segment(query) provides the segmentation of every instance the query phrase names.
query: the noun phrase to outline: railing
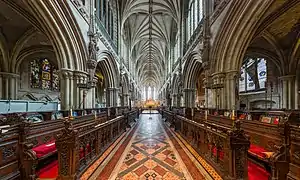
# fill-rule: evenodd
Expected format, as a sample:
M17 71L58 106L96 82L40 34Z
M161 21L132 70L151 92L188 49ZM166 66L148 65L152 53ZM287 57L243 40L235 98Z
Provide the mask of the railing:
M289 166L289 172L287 178L289 180L295 180L299 179L300 175L300 130L299 121L298 124L292 125L291 128L291 160Z
M109 146L124 132L125 132L127 127L129 127L128 122L134 122L138 112L136 111L129 112L124 115L119 116L104 123L96 125L92 128L81 130L76 130L73 126L71 121L65 120L65 127L62 131L56 138L56 142L58 154L59 170L59 175L58 179L76 179L81 176L81 175L94 161L98 159Z
M266 170L266 175L269 175L273 179L287 179L287 173L289 178L292 179L299 176L300 164L299 155L300 149L298 136L300 131L299 124L300 111L293 111L273 110L245 112L241 111L235 111L215 109L206 109L198 110L189 108L185 108L185 117L176 116L172 116L170 112L163 112L163 114L168 114L167 116L172 118L172 120L175 125L175 129L180 131L181 133L201 155L217 169L223 169L223 162L226 158L224 149L218 147L224 147L224 144L215 145L216 140L223 142L226 141L224 134L235 131L237 127L241 129L243 134L249 136L250 138L251 147L248 152L249 158L257 164ZM207 148L213 148L214 157L212 158L207 156L207 153L201 152ZM207 146L200 146L196 143L202 143L201 136L206 137L205 142L211 142L214 144ZM224 152L222 159L218 159L218 151ZM202 132L204 128L209 129L210 136ZM225 174L221 170L219 174ZM176 115L176 110L172 113ZM251 114L252 118L248 119Z
M4 121L0 121L0 155L1 153L0 160L1 178L8 179L33 179L37 178L40 165L46 166L49 165L49 156L51 160L55 160L58 150L55 145L55 136L62 133L70 133L61 138L68 138L74 140L75 144L70 143L69 141L59 147L63 149L68 148L75 148L76 150L71 152L77 159L78 166L76 166L76 176L83 172L85 168L89 166L99 154L101 154L108 146L117 137L127 128L133 126L138 116L138 110L126 111L123 116L112 118L106 113L108 113L107 109L87 109L85 110L75 110L79 116L75 117L69 116L69 112L64 112L69 123L66 123L64 119L50 120L36 123L29 123L22 115L14 114ZM47 146L52 147L51 151L44 150L42 155L37 155L42 151L36 151L36 148ZM60 152L58 157L62 158L68 155ZM67 169L73 172L75 169L67 164L69 166ZM63 163L70 163L76 161L69 161L61 162ZM60 172L64 172L62 163ZM101 146L100 150L96 148L99 147ZM63 175L61 177L66 178ZM83 115L88 113L88 115ZM98 143L96 147L96 142Z
M210 163L221 176L225 179L245 179L248 177L247 162L247 151L250 145L248 138L240 128L240 123L238 120L236 123L236 128L229 129L224 127L213 124L201 124L187 119L183 117L177 116L176 120L181 122L175 124L179 124L178 130L180 133L205 160Z

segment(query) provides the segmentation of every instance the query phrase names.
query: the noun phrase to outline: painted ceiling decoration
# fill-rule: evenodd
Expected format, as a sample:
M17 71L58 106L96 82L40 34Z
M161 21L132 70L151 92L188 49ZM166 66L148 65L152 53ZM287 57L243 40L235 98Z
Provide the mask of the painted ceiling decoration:
M175 38L171 38L175 31L178 32L178 27L177 23L180 22L180 0L123 0L121 6L122 23L121 25L123 38L126 44L129 45L130 51L130 59L134 68L137 73L136 74L139 83L145 86L150 86L157 87L161 86L166 75L166 69L170 56L171 45L174 44Z

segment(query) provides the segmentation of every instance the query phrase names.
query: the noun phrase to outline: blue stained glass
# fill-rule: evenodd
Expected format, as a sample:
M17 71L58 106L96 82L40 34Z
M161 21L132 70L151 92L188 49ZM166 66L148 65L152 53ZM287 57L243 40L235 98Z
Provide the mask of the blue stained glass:
M266 60L262 58L260 58L259 60L258 58L257 71L259 83L259 88L265 88L265 84L267 79L267 73Z

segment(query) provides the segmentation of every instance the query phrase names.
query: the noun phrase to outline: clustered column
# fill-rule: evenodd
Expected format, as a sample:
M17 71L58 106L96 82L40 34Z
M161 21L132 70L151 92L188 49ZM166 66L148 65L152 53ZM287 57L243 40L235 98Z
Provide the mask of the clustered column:
M173 94L172 97L173 95L172 102L173 100L172 105L174 107L178 107L177 104L178 106L177 101L177 94Z
M238 77L238 72L236 71L230 71L226 73L224 81L224 90L223 90L225 97L223 98L224 100L224 108L229 109L237 109L238 102L237 102L239 94L238 96L237 92L238 94L238 81L237 83Z
M184 89L184 95L185 103L185 107L190 108L191 108L195 107L195 89Z
M85 72L77 71L73 71L69 69L61 69L60 72L60 87L61 105L61 109L66 110L79 108L78 109L85 107L83 108L93 108L95 105L95 88L92 83L90 88L79 88L79 84L83 84L87 83L87 73ZM95 79L93 83L95 83L97 79Z
M2 87L0 87L0 99L10 99L12 100L17 99L18 91L18 85L20 77L20 75L18 74L2 72L0 72L0 85L1 83Z
M113 87L109 87L109 89L108 87L106 91L107 93L106 92L107 97L106 99L107 105L107 107L116 107L118 102L118 98L117 100L118 94L118 89Z
M298 77L297 79L295 75L286 75L288 76L283 76L279 77L282 83L282 91L281 95L282 103L282 108L291 109L298 109Z

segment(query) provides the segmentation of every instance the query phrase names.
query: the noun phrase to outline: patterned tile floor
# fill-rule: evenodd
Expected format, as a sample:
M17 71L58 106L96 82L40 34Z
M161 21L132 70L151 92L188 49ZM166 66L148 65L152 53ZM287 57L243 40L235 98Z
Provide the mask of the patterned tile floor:
M183 150L177 150L180 146L176 144L174 145L162 124L163 123L159 114L143 114L141 117L140 122L137 129L128 143L127 147L124 150L117 163L113 165L114 169L111 168L109 179L124 180L158 180L162 179L167 180L174 180L197 179L201 180L205 178L192 162L188 157ZM109 177L101 176L101 173L98 179L106 179ZM118 158L116 155L114 158Z

